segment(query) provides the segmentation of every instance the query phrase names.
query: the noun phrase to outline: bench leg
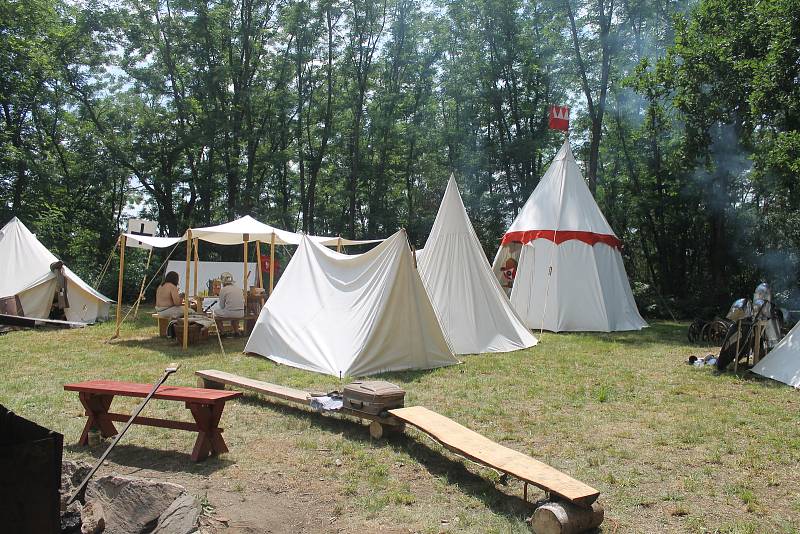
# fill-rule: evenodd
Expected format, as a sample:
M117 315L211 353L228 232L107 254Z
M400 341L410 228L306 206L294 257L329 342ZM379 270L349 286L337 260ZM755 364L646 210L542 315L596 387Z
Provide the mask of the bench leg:
M92 427L97 427L100 431L102 436L106 438L116 435L117 431L112 421L106 417L114 396L112 395L97 395L84 392L80 392L79 397L80 401L84 407L87 420L79 441L80 446L88 444L88 434Z
M203 460L210 454L219 454L229 452L218 426L225 404L221 402L213 405L208 405L191 403L187 403L187 407L191 412L198 427L198 435L191 456L192 460L196 462Z

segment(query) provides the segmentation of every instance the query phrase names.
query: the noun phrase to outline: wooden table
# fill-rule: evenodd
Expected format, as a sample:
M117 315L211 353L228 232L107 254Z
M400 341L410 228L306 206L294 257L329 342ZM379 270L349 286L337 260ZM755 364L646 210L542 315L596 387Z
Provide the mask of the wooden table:
M152 398L183 402L194 418L194 422L179 421L138 416L133 422L137 424L199 432L191 455L193 461L201 461L210 455L229 452L221 433L224 430L218 427L226 401L242 396L241 392L161 385ZM66 391L76 391L88 417L79 441L80 446L88 444L88 432L94 427L99 429L103 437L110 437L118 433L113 422L126 422L130 415L109 412L114 396L123 396L144 398L152 388L152 385L108 380L96 380L63 385Z

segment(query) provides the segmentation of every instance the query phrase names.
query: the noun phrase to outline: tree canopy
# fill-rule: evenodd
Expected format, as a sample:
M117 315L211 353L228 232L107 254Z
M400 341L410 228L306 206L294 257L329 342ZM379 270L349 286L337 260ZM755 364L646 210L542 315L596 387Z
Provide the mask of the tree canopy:
M417 245L424 243L450 173L458 178L468 211L488 255L493 255L505 230L539 180L563 138L546 127L549 104L572 105L571 140L590 187L624 247L625 264L644 313L663 314L667 303L683 316L722 305L766 279L791 302L797 289L800 225L800 3L790 0L425 0L138 0L120 3L107 0L0 0L0 221L17 215L82 275L98 274L127 216L135 212L158 221L162 233L177 236L188 227L219 223L246 214L287 229L352 237L383 237L404 226Z

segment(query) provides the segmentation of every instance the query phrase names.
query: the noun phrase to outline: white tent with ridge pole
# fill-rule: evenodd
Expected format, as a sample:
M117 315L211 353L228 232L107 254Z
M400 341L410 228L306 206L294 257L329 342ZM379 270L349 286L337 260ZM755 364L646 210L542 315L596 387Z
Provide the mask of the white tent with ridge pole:
M604 217L582 176L567 138L539 183L503 237L493 264L495 275L510 294L511 303L529 328L553 331L599 331L603 332L637 330L647 326L637 310L620 251L621 243Z
M463 204L455 178L451 175L436 217L422 254L418 254L418 266L420 274L443 329L447 333L456 354L475 354L491 352L507 352L534 346L538 341L519 318L495 276L486 257Z
M305 236L284 271L281 282L263 308L245 347L245 352L257 354L282 364L339 377L369 375L384 372L414 369L428 369L458 363L437 318L415 266L405 231L401 230L368 252L356 255L346 255L336 252Z

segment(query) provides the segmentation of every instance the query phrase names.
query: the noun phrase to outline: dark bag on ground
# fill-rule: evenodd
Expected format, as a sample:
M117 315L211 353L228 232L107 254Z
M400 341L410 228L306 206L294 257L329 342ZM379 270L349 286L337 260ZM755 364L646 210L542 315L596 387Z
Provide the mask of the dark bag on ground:
M404 406L405 391L395 384L383 381L357 381L345 386L343 390L343 407L349 409L368 413L374 415L378 415L387 410Z

